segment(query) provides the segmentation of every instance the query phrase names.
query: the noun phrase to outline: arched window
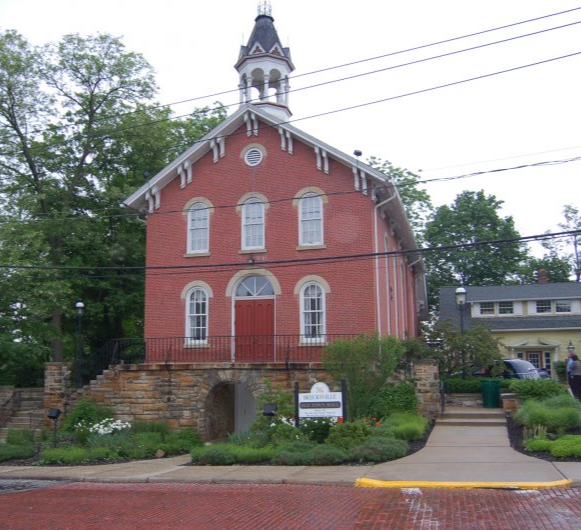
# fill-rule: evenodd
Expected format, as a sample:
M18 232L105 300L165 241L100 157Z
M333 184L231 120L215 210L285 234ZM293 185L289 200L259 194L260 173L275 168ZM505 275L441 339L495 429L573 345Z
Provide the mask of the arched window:
M199 202L192 205L188 210L188 230L187 253L202 253L209 252L209 209L206 204Z
M242 209L242 250L265 249L265 210L264 203L255 198L251 198L244 203Z
M312 193L307 193L300 199L299 206L299 244L303 246L316 245L320 245L324 244L323 229L323 201L319 195Z
M301 312L301 328L302 342L325 342L326 326L325 297L325 290L317 283L307 283L301 290L300 294Z
M187 303L186 328L187 342L196 344L207 343L208 335L208 296L205 290L200 288L195 288L187 295Z

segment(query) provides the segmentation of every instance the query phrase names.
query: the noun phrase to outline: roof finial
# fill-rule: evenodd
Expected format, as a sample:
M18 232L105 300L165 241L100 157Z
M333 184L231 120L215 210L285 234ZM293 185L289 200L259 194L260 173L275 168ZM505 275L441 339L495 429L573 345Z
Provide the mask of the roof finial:
M267 16L272 17L272 7L269 1L265 0L259 2L258 7L258 16L266 15Z

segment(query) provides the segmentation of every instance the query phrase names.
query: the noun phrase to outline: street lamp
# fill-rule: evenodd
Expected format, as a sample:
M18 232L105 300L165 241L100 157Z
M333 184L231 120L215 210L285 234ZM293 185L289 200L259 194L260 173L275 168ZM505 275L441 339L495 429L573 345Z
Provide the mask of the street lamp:
M80 388L83 386L82 369L82 319L84 311L84 305L81 300L77 300L75 306L77 314L77 339L76 362L76 387Z
M456 302L460 315L460 328L461 336L464 337L464 318L463 314L466 306L467 291L464 287L460 286L455 291ZM463 380L466 376L465 357L464 345L462 344L461 356L462 366L462 376Z

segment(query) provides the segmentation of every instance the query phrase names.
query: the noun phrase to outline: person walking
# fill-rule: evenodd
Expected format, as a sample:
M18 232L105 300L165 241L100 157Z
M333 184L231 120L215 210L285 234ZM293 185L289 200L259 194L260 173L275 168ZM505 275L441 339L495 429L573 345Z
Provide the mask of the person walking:
M573 396L580 400L581 400L581 363L578 356L576 354L572 354L569 361L568 360L567 369L569 376L569 382L571 390Z

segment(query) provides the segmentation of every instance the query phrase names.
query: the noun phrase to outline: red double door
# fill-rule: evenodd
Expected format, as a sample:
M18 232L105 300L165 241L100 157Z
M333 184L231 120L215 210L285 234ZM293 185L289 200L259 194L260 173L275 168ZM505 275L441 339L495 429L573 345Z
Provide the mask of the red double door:
M235 362L273 362L275 349L274 339L274 299L270 298L260 299L241 299L235 301Z

